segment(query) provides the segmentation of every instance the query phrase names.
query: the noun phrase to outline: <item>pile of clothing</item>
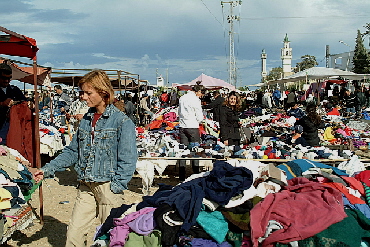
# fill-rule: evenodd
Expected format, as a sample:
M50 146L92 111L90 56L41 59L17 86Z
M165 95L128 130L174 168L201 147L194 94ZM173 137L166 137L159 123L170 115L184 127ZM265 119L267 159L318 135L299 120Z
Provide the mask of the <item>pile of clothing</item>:
M330 242L331 246L368 246L370 238L370 181L370 172L360 163L343 164L338 168L305 159L301 159L288 162L280 167L251 160L245 161L232 160L215 162L212 170L191 176L182 183L174 187L162 184L152 196L145 196L139 204L126 205L113 209L104 224L97 228L94 246L226 246L324 246Z

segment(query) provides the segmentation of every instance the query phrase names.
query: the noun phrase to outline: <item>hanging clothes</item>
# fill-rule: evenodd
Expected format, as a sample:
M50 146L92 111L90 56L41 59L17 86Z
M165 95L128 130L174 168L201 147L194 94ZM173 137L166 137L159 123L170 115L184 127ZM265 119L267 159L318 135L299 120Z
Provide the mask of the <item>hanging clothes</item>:
M33 151L34 145L32 127L33 129L32 118L32 111L28 106L27 102L23 102L18 104L11 107L10 112L10 127L7 136L7 145L8 147L16 150L31 163L33 163Z

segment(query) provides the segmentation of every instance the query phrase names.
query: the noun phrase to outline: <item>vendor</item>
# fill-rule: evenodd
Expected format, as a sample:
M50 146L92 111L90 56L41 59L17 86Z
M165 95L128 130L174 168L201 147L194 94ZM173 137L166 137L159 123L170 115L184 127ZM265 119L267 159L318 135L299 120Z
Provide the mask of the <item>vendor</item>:
M10 84L12 77L12 69L5 61L0 64L0 89L1 87L0 94L0 140L1 138L0 144L6 145L7 134L9 129L9 111L10 107L20 101L26 101L26 98L20 89L16 86Z
M320 144L320 139L318 135L318 129L321 129L325 127L324 123L321 118L318 114L316 105L310 104L306 107L306 115L301 119L296 122L295 125L300 125L303 127L303 131L302 135L310 146L319 146Z
M62 114L66 114L66 111L67 113L70 107L71 101L71 100L67 93L65 93L60 85L53 86L56 93L54 96L54 102L55 108L59 110Z

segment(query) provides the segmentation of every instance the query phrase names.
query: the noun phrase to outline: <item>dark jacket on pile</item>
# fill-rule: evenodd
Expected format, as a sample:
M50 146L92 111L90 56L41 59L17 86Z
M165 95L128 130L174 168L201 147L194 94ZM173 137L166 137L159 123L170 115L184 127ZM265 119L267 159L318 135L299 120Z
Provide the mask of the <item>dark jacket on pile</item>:
M222 105L220 109L220 137L221 141L230 140L228 139L236 140L240 140L241 138L240 134L239 117L239 113L236 111L224 105Z
M320 140L318 136L318 129L321 129L325 127L324 124L324 122L320 122L319 124L315 124L309 117L305 116L299 120L294 124L296 125L300 125L303 127L303 131L302 136L307 142L310 146L317 146L320 144Z
M215 101L213 101L207 105L202 106L203 109L211 109L211 113L213 113L213 120L219 122L220 120L220 108L225 99L221 96L220 95L213 100Z

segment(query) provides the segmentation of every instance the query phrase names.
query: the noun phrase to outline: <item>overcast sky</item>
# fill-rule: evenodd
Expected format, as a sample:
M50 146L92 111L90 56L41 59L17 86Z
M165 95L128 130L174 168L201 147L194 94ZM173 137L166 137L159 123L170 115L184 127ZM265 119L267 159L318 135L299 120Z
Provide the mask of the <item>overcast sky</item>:
M0 0L0 26L35 39L39 47L38 64L55 68L94 68L123 70L140 75L141 79L149 80L152 85L156 82L156 71L171 83L185 83L194 79L202 73L228 81L229 27L227 17L230 12L230 5L226 3L221 7L221 1L214 0L63 0ZM265 48L267 55L267 70L281 65L280 52L286 32L293 48L293 66L300 61L300 57L307 54L315 56L320 66L325 66L325 46L330 44L330 54L348 52L349 48L338 41L342 40L354 50L357 29L364 33L366 23L370 23L370 0L244 0L241 5L233 8L234 14L240 17L240 22L234 22L235 55L237 60L238 76L237 87L259 83L261 79L261 51ZM367 37L365 42L367 49L369 41Z

